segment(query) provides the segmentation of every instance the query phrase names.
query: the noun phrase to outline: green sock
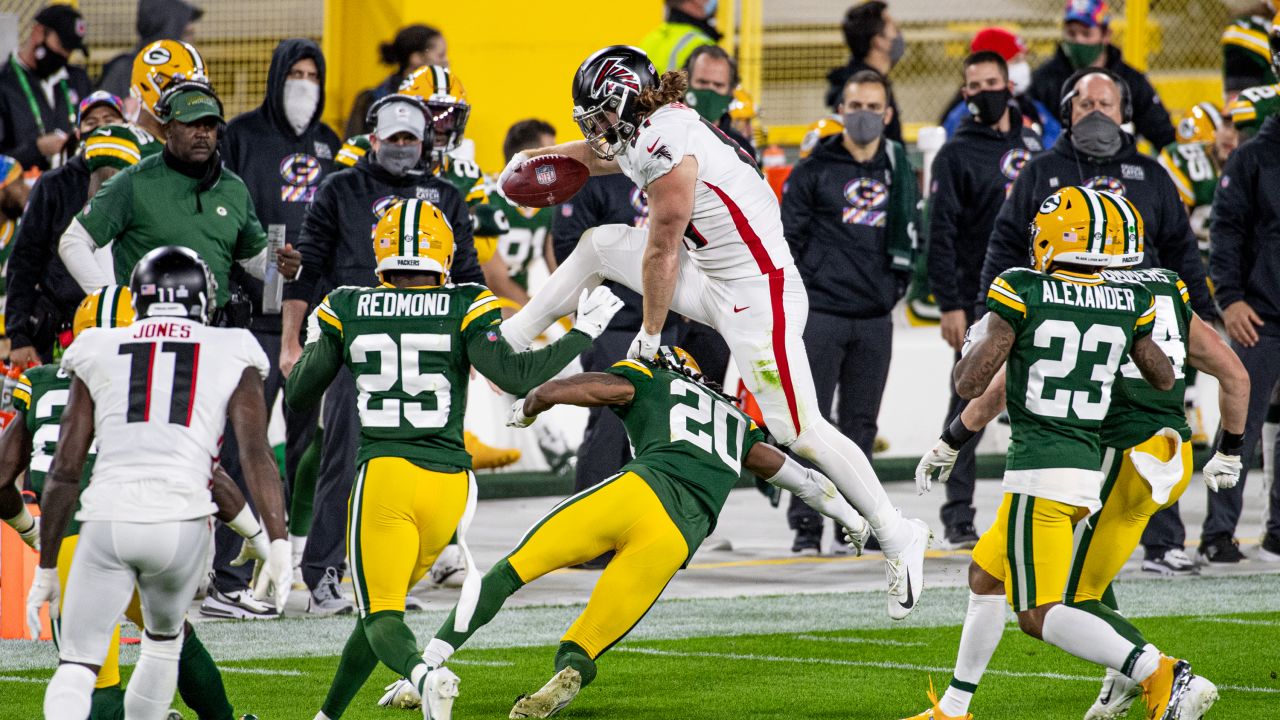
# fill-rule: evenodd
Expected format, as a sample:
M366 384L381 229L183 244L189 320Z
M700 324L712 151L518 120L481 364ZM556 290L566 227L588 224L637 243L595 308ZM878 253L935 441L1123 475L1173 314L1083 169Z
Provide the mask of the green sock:
M456 606L437 633L435 637L447 643L456 650L478 629L489 622L501 608L507 598L521 588L524 583L505 558L500 561L484 576L477 605L466 632L458 632L454 630Z
M557 673L567 667L571 667L579 672L581 676L581 687L585 687L596 677L597 671L596 663L582 647L572 641L564 641L560 645L555 658L555 669Z
M414 668L422 662L419 646L416 638L413 633L403 621L403 611L388 611L374 612L362 620L368 644L381 662L403 677L410 677Z
M355 696L365 683L378 663L378 659L370 645L366 636L363 622L357 618L356 625L344 647L335 676L321 710L330 720L338 720Z
M197 636L193 627L187 622L178 671L178 691L183 700L197 715L200 720L233 720L233 708L227 696L220 672L211 656Z
M291 491L288 530L289 534L302 537L309 534L312 518L312 509L322 447L323 429L317 429L312 442L300 458L295 472Z
M1118 613L1119 609L1118 601L1114 591L1114 584L1110 584L1106 589L1101 597L1101 601L1105 606Z
M1100 601L1096 600L1083 601L1085 602L1071 603L1069 605L1100 618L1113 627L1120 635L1140 648L1145 647L1148 643L1137 628L1117 612Z
M120 685L115 685L107 687L96 689L92 693L90 720L123 720L124 714L124 692Z

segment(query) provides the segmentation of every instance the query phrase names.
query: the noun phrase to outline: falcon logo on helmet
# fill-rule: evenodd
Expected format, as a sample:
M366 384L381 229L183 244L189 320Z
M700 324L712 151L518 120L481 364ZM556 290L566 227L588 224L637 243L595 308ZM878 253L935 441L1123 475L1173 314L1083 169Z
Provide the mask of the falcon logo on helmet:
M597 99L612 93L619 87L624 88L636 93L640 91L640 80L637 74L623 63L624 58L618 57L608 57L601 61L591 87L591 97Z

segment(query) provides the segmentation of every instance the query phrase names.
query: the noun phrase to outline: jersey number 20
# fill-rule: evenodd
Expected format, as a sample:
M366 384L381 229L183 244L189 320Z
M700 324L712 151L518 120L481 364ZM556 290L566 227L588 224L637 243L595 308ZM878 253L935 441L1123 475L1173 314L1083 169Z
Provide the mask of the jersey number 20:
M696 404L691 405L679 402L672 407L670 417L670 430L672 439L689 442L707 453L716 455L723 463L736 472L740 470L742 457L742 447L746 429L745 422L725 403L714 399L706 392L691 383L681 380L671 382L670 391L675 397L690 395ZM730 421L734 424L731 432L729 425Z

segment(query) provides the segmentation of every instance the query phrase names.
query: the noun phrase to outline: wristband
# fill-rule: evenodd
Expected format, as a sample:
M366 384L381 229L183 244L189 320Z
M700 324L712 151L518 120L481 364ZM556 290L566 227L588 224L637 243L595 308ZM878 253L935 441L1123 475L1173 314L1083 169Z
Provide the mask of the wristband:
M34 528L36 523L34 518L24 504L20 512L12 518L5 519L4 522L21 535L24 535L29 532Z
M226 524L228 528L245 538L251 538L262 532L262 528L247 503L233 520Z
M1231 456L1238 456L1242 453L1244 434L1237 434L1224 430L1220 433L1217 445L1217 452Z
M970 430L963 424L960 414L958 414L944 430L941 439L954 450L959 450L977 434L977 431Z

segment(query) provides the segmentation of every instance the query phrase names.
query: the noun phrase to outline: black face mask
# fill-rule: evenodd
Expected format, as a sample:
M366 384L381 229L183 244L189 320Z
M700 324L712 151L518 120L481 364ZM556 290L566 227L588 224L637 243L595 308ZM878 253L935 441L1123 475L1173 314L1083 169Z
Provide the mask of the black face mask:
M52 50L46 44L42 44L34 50L36 61L32 71L36 76L43 80L53 75L66 66L68 62L68 58Z
M966 107L975 120L980 124L989 126L994 125L1000 120L1007 108L1012 95L1007 87L1000 90L987 90L979 92L966 99Z
M23 203L10 198L6 198L0 201L0 213L10 220L18 220L23 213L24 207Z

